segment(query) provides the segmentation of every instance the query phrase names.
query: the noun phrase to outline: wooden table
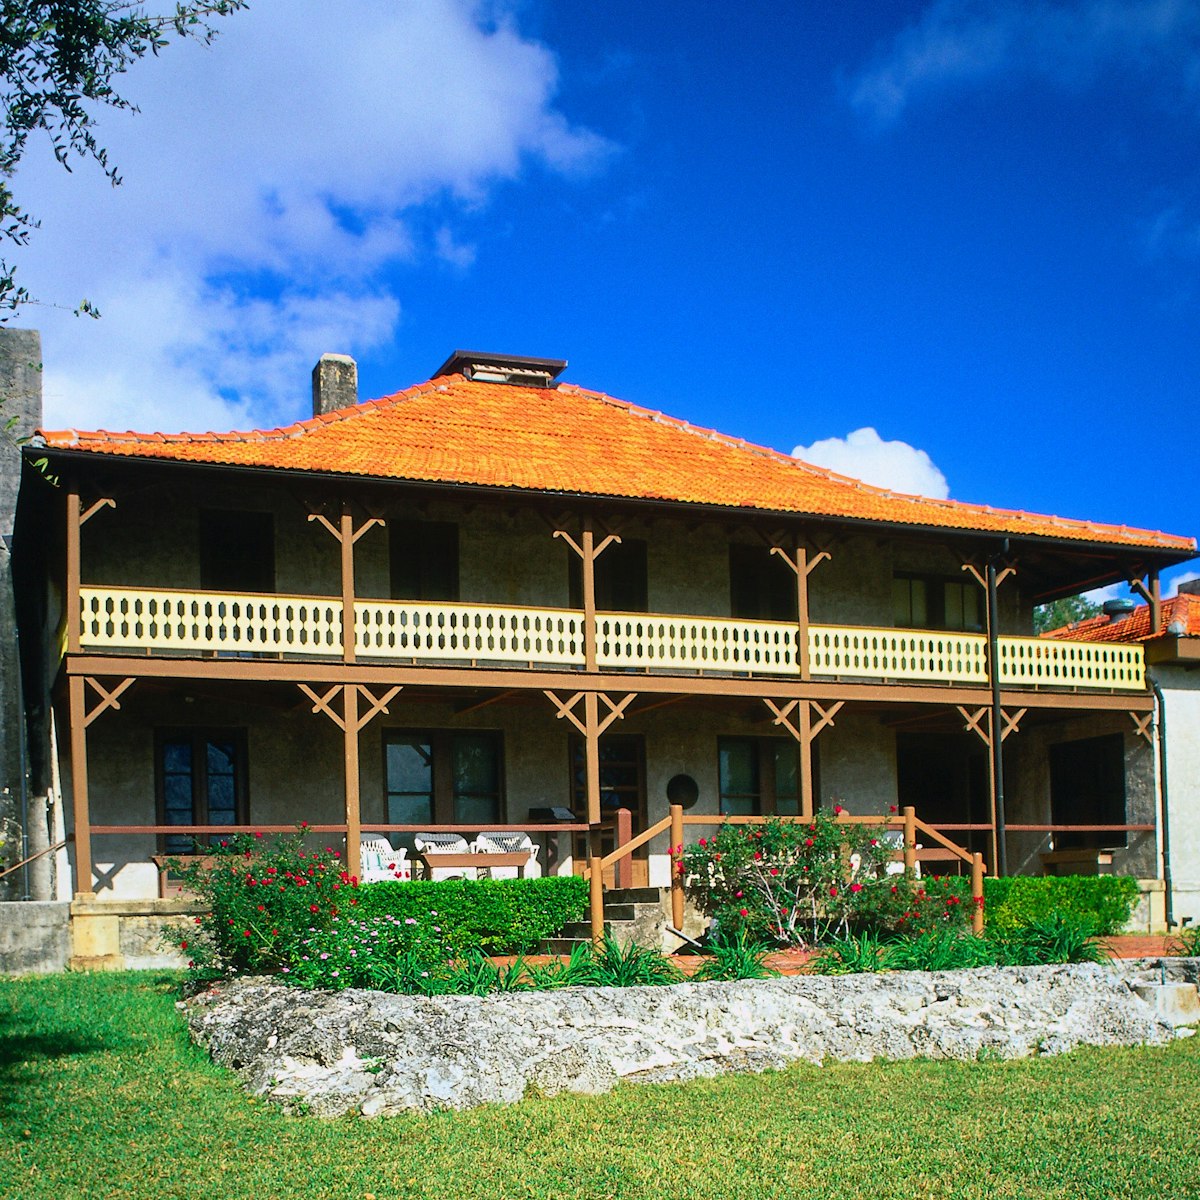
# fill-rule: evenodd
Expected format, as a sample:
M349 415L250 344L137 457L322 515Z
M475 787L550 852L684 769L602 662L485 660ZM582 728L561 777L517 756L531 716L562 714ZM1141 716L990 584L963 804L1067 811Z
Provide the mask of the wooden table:
M517 867L519 878L524 878L531 861L529 853L524 851L516 852L474 853L451 852L447 853L432 852L416 853L415 860L424 867L424 879L432 879L432 869L465 868L489 869L493 867Z

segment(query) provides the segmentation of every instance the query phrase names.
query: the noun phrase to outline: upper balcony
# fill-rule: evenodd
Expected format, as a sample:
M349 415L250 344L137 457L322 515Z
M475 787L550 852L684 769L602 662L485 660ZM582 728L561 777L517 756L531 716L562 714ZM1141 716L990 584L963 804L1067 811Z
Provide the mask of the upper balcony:
M89 651L178 655L249 654L304 659L342 658L342 600L323 597L85 586L80 588L80 648ZM361 660L432 665L586 669L585 620L582 610L458 603L357 600L354 605L355 657ZM796 678L800 673L797 624L681 615L600 612L596 614L596 666L602 670L633 670L675 674L715 673ZM815 679L978 685L988 684L987 638L981 634L889 628L808 625L808 672ZM999 640L999 677L1003 686L1126 692L1145 691L1143 647L1003 636Z

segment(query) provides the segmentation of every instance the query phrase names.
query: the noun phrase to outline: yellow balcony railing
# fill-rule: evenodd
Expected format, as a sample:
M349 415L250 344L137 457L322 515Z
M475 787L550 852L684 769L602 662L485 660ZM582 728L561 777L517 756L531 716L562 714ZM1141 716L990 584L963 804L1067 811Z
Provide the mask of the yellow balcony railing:
M81 588L81 644L89 649L164 652L233 652L336 657L342 653L341 602L332 598L187 592L165 589ZM397 661L582 668L585 662L585 623L579 610L449 603L360 600L355 604L355 648L357 657ZM795 624L676 615L598 613L597 618L597 664L602 669L730 673L795 677L799 670ZM987 642L982 634L818 625L808 628L811 676L821 679L953 683L981 686L988 682ZM1141 691L1145 688L1143 651L1141 645L1097 644L1023 637L1000 638L1000 682L1006 686Z

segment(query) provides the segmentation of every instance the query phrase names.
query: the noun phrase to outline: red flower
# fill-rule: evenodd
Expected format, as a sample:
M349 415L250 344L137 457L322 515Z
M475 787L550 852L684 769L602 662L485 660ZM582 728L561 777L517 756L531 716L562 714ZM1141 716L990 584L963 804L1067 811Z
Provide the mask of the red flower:
M744 895L743 891L740 890L735 893L735 898L741 899Z
M261 831L255 831L254 836L257 839L262 839L263 835Z
M189 943L185 940L181 942L181 950L186 951Z
M271 931L271 935L273 936L277 936L278 932L277 928L272 928Z
M836 886L831 886L829 889L829 893L831 897L836 897L838 894L838 890Z
M243 936L247 938L251 937L251 931L249 930L245 930Z
M806 847L811 847L814 845L814 841L811 837L806 839L804 843Z
M757 851L753 855L755 861L761 860L763 856L761 852Z
M894 805L889 805L889 812L895 814L893 813L897 813L898 809L896 805L892 804Z
M304 829L308 828L308 821L300 821L300 829Z
M898 893L898 887L894 885L890 888L893 895Z
M839 804L835 805L833 810L835 815L839 815L845 811L842 805Z
M261 905L257 905L257 911L261 912L265 911L265 906Z
M852 894L856 894L862 890L862 884L855 882L850 885L850 891Z
M310 905L309 910L312 913L316 913L319 911L319 907L316 904Z
M702 838L697 842L700 847L706 847L707 843L706 839Z
M220 846L223 847L227 847L229 842L225 840L221 840L220 842Z
M770 876L775 876L779 874L778 868L772 867L769 871Z
M740 910L740 914L743 918L749 915L748 909L742 908Z

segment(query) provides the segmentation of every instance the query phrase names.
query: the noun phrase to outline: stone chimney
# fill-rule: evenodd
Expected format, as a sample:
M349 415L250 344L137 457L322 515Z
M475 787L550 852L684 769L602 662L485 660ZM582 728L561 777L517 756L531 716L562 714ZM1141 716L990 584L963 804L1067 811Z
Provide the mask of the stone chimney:
M357 363L352 357L340 354L328 353L322 355L312 372L312 387L313 415L318 416L355 405L358 399Z
M1200 579L1193 579L1180 582L1177 589L1178 594L1187 595L1200 595Z

